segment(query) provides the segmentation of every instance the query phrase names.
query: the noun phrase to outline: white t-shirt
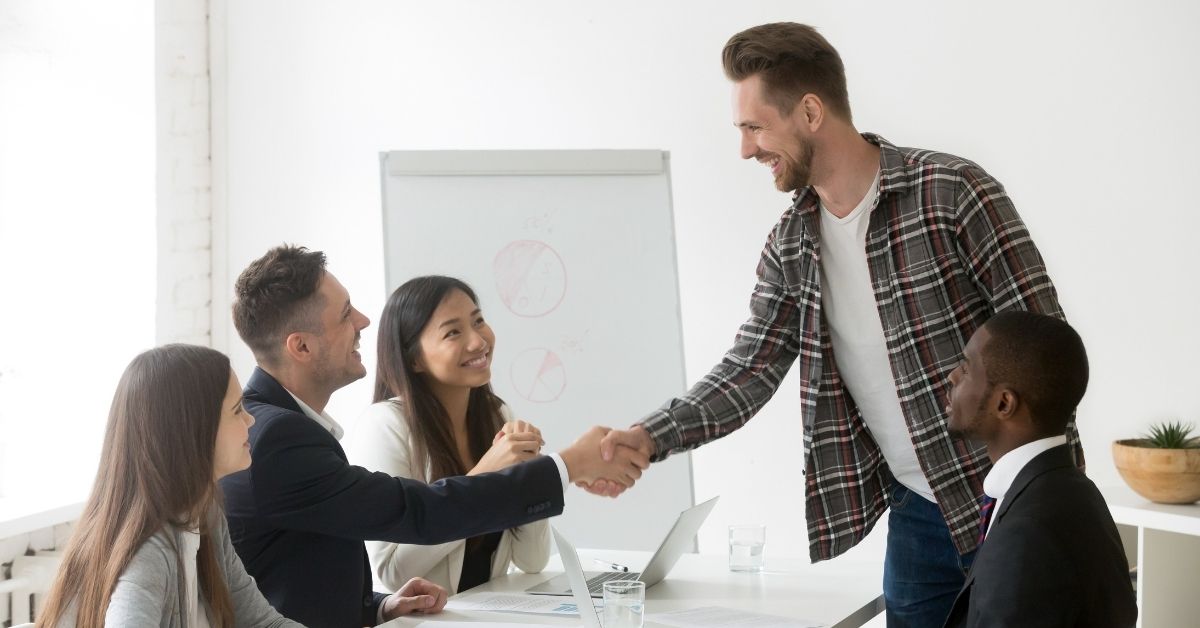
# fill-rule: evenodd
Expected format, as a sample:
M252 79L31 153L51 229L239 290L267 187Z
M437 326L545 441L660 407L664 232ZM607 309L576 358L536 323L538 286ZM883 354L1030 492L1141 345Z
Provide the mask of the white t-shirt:
M200 591L198 581L197 559L200 540L199 532L183 530L180 535L182 540L181 555L185 576L186 588L185 599L180 602L188 625L198 628L211 628L207 615L206 605L200 598Z
M877 199L880 178L878 171L869 190L854 210L844 218L835 217L822 204L820 214L820 264L822 304L839 372L897 481L931 502L934 496L921 468L902 412L868 268L866 250L866 238L871 212Z

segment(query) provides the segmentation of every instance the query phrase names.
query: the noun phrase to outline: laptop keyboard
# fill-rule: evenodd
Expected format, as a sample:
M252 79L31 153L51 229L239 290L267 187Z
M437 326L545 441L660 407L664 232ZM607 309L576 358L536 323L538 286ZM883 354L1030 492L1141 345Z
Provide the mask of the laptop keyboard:
M603 583L616 580L639 580L641 573L617 572L603 572L587 580L588 589L591 594L603 594Z

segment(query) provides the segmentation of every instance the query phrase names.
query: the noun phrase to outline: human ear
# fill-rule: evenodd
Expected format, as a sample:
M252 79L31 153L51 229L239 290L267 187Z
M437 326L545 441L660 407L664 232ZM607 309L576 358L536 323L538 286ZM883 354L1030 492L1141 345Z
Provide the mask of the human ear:
M797 105L796 110L800 116L800 122L811 132L816 132L822 124L824 119L824 105L820 98L816 94L808 93L801 100Z
M313 351L306 334L302 332L294 332L285 337L285 352L291 359L302 362L306 362L311 359Z
M1014 390L1007 388L997 388L993 402L993 406L998 416L1003 420L1008 420L1012 418L1016 415L1019 402L1019 398Z

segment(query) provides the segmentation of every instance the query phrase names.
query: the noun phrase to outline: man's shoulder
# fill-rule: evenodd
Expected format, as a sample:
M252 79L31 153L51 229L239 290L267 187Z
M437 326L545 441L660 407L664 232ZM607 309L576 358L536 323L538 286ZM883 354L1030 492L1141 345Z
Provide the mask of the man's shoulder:
M991 178L977 162L951 153L922 148L896 146L876 135L866 134L867 139L878 145L882 151L881 164L883 171L881 187L890 188L900 185L908 186L918 183L939 182L950 183L966 179Z
M294 443L297 439L337 442L330 434L321 426L303 413L291 408L282 407L265 401L252 399L248 397L243 400L244 409L254 417L255 422L250 428L250 441L253 448L257 448L262 442L283 439Z

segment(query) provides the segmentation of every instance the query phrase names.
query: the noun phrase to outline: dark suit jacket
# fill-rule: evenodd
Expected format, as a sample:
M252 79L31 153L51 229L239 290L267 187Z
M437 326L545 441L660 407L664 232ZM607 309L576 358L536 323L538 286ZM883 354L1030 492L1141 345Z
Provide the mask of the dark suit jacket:
M1137 609L1124 550L1108 507L1093 482L1074 466L1068 446L1058 446L1037 456L1018 473L991 525L947 621L946 627L999 627L1030 628L1047 627L1128 628L1135 624Z
M554 461L545 456L495 473L445 479L431 484L371 472L351 465L338 441L315 421L303 414L289 393L266 372L256 368L244 391L244 406L256 419L249 432L253 462L249 470L229 475L221 481L230 533L237 552L269 602L283 615L312 628L345 628L375 625L377 608L384 595L373 593L364 539L416 544L436 544L511 528L563 512L563 487Z

